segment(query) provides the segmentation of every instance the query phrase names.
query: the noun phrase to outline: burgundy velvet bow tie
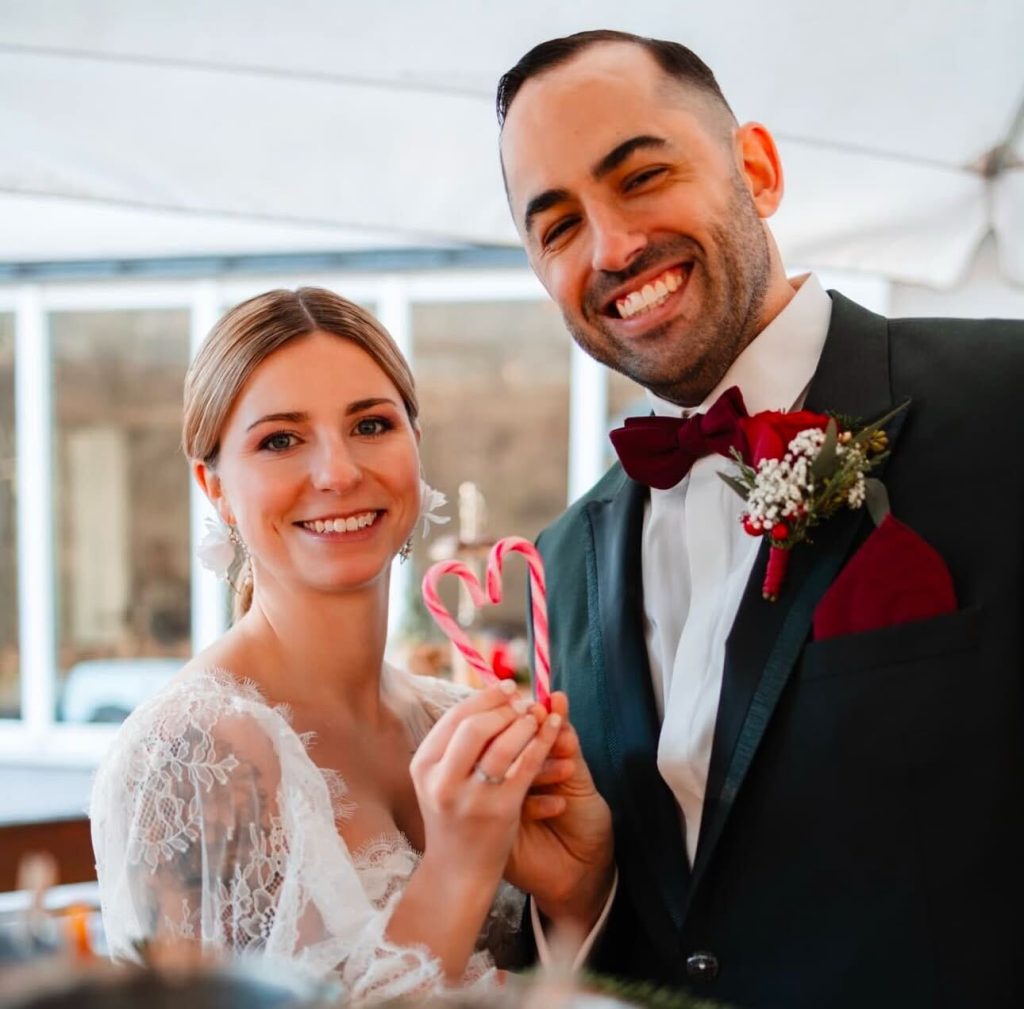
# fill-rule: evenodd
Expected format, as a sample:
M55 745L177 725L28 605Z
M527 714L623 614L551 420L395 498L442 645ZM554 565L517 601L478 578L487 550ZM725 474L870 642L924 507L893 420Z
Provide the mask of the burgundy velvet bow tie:
M656 416L626 419L625 426L611 431L610 438L625 471L632 479L658 489L670 489L685 477L697 460L713 453L729 456L731 447L743 452L745 442L739 421L748 416L739 387L731 387L724 392L705 414L682 418Z

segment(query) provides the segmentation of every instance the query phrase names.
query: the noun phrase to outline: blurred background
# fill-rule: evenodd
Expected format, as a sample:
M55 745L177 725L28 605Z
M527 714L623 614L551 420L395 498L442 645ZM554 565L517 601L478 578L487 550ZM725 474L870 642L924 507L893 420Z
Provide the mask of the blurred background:
M227 592L192 557L208 510L190 484L179 446L181 382L191 354L223 309L269 287L321 284L363 304L380 317L411 358L422 396L425 474L449 499L448 552L511 533L532 537L597 478L609 462L606 433L623 415L645 409L640 390L577 353L519 250L502 190L492 98L498 76L543 38L606 26L683 41L710 63L740 120L759 119L776 133L787 175L787 198L772 226L791 270L809 269L862 304L889 315L1024 316L1024 6L1017 0L897 0L686 3L525 0L503 5L457 0L292 0L287 4L256 0L0 0L0 890L11 889L17 852L44 836L61 852L63 879L88 878L92 866L83 814L91 771L123 717L227 624ZM449 659L418 602L418 577L431 556L419 542L412 563L395 571L391 636L394 655L426 672L444 671ZM512 578L506 605L481 617L478 628L511 671L524 661L522 586Z

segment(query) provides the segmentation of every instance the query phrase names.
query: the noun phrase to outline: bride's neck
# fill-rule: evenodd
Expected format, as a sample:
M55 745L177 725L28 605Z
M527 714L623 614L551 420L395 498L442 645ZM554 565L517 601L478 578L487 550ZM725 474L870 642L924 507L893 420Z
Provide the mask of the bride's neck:
M324 706L348 711L365 724L367 720L376 721L380 708L380 677L386 641L388 605L388 581L384 577L372 585L341 595L286 591L273 586L255 592L252 606L238 626L250 647L263 689L278 701L300 706Z

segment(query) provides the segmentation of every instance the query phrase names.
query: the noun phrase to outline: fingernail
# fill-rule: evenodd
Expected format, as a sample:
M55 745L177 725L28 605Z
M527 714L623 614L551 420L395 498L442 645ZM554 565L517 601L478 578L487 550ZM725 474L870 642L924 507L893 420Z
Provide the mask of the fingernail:
M517 685L514 680L504 679L499 682L499 688L507 694L513 694L517 692Z
M562 723L562 717L558 713L554 713L549 715L546 721L550 724L553 729L559 729Z
M510 705L517 714L522 715L528 712L531 706L529 701L527 699L520 697L516 697L510 701Z

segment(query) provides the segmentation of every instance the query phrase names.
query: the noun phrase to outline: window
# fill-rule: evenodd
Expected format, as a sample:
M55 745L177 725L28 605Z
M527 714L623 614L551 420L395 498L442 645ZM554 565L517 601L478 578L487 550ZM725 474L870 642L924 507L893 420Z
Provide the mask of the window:
M189 477L180 449L181 390L189 355L189 314L185 310L58 312L50 317L54 395L54 509L57 611L58 716L68 721L118 721L169 678L190 654Z
M619 372L608 370L607 375L608 388L607 397L607 420L608 430L621 426L626 417L644 416L650 413L650 404L644 388ZM606 443L607 459L609 464L615 461L615 453L609 439Z
M531 539L565 508L567 492L570 362L570 341L555 305L538 301L414 304L412 313L413 359L421 406L423 468L428 481L448 495L452 523L433 535L455 534L471 520L472 505L464 497L460 508L460 485L474 483L486 505L485 535L491 538L515 534ZM475 626L502 639L521 639L525 631L526 565L513 560L504 581L504 602L498 607L490 607L476 617ZM414 555L417 571L411 580L411 617L417 613L419 575L429 562L426 549L418 544ZM445 584L447 604L455 609L456 586ZM430 625L416 622L421 631Z
M16 471L14 375L14 318L12 314L0 314L0 718L18 717L20 713L20 668L18 622L19 615L17 581L17 521L16 510L17 494Z

